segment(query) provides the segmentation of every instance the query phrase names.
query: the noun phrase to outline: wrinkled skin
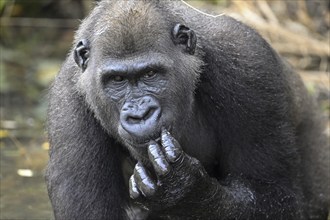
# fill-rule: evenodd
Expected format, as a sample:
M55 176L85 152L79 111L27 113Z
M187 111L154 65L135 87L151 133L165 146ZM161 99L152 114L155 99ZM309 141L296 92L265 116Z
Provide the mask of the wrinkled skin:
M322 220L327 218L329 197L329 146L323 131L324 127L312 99L308 95L300 79L260 35L245 25L227 16L210 17L200 13L180 1L135 0L127 1L103 0L82 23L76 34L73 47L54 82L49 95L48 130L51 147L46 176L48 190L56 220L92 219L249 219Z

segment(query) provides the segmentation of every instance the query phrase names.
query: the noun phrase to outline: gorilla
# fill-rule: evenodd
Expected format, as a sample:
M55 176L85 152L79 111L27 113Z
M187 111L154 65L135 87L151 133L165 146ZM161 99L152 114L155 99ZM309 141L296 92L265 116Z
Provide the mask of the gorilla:
M82 23L76 34L73 47L51 87L47 126L51 146L49 162L46 173L47 186L55 217L59 220L146 219L283 219L287 220L326 219L328 214L329 150L321 119L299 78L262 37L252 29L228 16L211 17L197 11L182 1L166 0L128 0L122 1L102 0Z

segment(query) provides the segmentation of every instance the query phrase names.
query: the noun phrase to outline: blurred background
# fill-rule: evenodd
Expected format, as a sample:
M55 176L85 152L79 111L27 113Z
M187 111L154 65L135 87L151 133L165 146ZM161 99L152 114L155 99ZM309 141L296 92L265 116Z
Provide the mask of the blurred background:
M45 121L47 105L47 89L57 73L71 46L74 33L82 18L86 16L96 2L91 0L0 0L1 29L0 34L0 159L0 219L52 219L52 213L46 190L43 174L48 158L49 146L45 129ZM207 1L186 1L191 5L205 12L215 15L224 13L240 20L258 30L273 46L282 56L286 58L302 77L310 93L315 96L322 112L329 119L329 75L330 47L329 36L330 19L329 14L330 4L329 0L283 0L277 1L257 0L217 0Z

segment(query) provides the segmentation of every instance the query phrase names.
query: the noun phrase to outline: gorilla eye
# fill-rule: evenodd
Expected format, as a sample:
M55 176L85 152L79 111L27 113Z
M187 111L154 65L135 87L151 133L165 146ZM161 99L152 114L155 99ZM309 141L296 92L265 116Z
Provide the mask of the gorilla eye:
M150 71L148 72L143 76L146 78L150 78L156 75L156 72L154 71Z
M113 77L113 81L118 82L122 82L124 79L124 77L118 75Z

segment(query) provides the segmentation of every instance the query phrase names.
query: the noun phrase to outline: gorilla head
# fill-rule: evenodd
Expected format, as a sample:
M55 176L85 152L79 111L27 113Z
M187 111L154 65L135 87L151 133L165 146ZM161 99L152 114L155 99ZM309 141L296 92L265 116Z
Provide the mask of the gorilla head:
M151 140L158 139L161 129L165 128L177 134L183 134L182 130L192 113L193 97L202 61L194 55L196 47L196 34L187 27L179 23L173 24L167 22L168 17L164 16L154 8L146 3L138 2L132 7L126 6L122 9L126 1L119 1L113 6L114 10L108 12L95 24L96 33L92 39L79 40L75 50L75 60L83 72L79 80L79 91L86 96L86 100L105 129L110 133L114 135L133 152L137 152ZM167 29L172 29L172 32L163 32ZM116 10L117 6L123 10Z

